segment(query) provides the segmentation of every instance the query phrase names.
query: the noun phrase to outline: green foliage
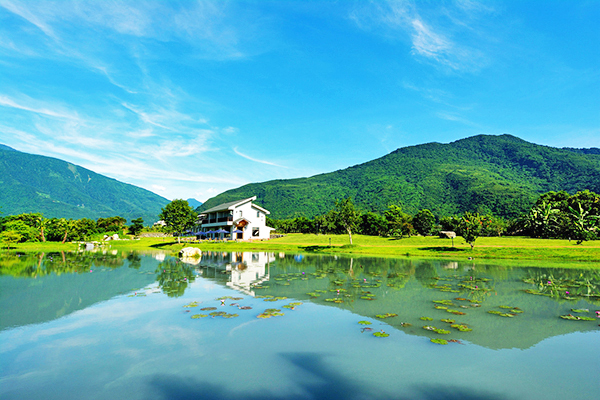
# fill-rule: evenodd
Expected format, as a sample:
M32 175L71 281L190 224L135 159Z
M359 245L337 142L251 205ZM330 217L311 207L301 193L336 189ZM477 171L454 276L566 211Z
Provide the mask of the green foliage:
M532 237L574 239L580 244L584 241L598 239L600 231L600 195L587 190L570 195L566 192L549 192L541 195L535 205L520 219L517 229L521 229Z
M359 224L361 219L359 211L355 208L351 198L349 197L335 202L335 208L331 211L332 219L334 220L340 225L344 227L349 236L349 243L352 244L352 232L356 230Z
M103 218L99 218L96 223L97 228L99 232L117 232L122 231L126 223L126 219L119 216L113 216L115 217Z
M432 233L435 228L435 217L431 211L427 209L419 211L413 218L413 225L416 231L423 236L427 236L432 234Z
M142 218L138 218L131 221L132 223L129 227L128 229L130 234L137 236L141 231L144 227Z
M401 207L397 205L390 205L384 214L386 220L388 224L388 234L392 236L398 236L402 237L406 235L410 236L415 232L414 228L412 224L412 218L410 215L403 212Z
M5 231L12 232L16 233L20 238L19 242L33 241L37 241L38 237L38 231L34 228L25 223L23 220L18 219L14 219L5 223L4 226Z
M13 230L7 230L0 233L0 240L8 249L12 245L16 244L22 240L22 235L17 232Z
M371 212L366 212L361 216L360 229L360 233L365 235L380 236L387 234L388 228L387 220L382 216L378 214Z
M458 234L463 237L466 242L471 246L471 250L473 250L474 244L477 238L481 235L483 228L483 218L477 213L465 212L463 216L460 221Z
M404 211L413 214L422 209L429 209L436 216L461 215L465 210L509 218L514 218L529 210L539 195L549 191L564 190L571 193L586 189L600 193L600 155L536 145L509 135L494 136L480 135L447 144L432 143L402 148L378 159L342 170L306 178L279 180L251 184L227 191L207 201L200 209L206 209L222 203L256 195L259 203L271 211L272 218L292 218L301 214L309 218L326 213L337 198L352 197L356 206L363 210L381 214L392 204L402 204Z
M196 212L188 204L187 200L175 199L165 206L162 210L160 217L166 224L170 231L176 233L178 237L178 242L180 237L186 230L191 228L195 224L197 216Z

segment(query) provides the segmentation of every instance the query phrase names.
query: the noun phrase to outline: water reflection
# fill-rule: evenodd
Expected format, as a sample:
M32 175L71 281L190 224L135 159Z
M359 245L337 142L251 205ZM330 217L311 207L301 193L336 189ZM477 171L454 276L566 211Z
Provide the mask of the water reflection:
M140 289L155 282L156 261L151 258L135 253L105 251L93 252L62 252L18 253L0 253L0 329L44 322L59 318L116 296Z

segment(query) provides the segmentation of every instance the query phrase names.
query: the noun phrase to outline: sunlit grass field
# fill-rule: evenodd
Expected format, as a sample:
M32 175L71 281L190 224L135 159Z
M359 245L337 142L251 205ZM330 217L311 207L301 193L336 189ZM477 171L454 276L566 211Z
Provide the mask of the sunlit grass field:
M144 238L137 240L123 240L106 242L105 247L114 250L167 251L175 253L185 246L199 247L203 250L230 251L264 251L279 252L364 255L390 257L441 258L458 260L471 259L478 261L494 259L510 260L514 262L539 261L566 264L573 262L586 263L600 268L600 241L589 241L577 246L576 241L547 239L534 239L526 237L478 237L473 250L460 236L453 240L433 237L388 238L358 235L353 235L353 246L349 245L348 235L289 234L282 237L264 241L242 242L229 242L197 241L189 242L190 238L182 238L181 244L174 238ZM26 251L42 251L73 250L77 249L77 244L69 243L64 244L48 243L23 243L16 246L17 250Z

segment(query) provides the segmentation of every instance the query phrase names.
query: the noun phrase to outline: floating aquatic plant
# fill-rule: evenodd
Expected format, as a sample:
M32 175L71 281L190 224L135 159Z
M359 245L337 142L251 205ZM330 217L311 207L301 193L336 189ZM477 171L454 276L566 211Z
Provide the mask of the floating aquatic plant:
M203 311L206 311L215 310L218 308L216 307L205 307L200 309Z
M196 301L194 301L190 303L183 306L185 308L189 308L196 307L200 304Z
M428 321L432 321L433 319L433 318L422 316L424 317L420 317L421 320Z
M450 309L446 310L446 311L455 315L466 315L466 313L456 310L453 310Z
M196 319L208 317L210 315L204 314L195 314L191 316L192 319Z
M436 338L434 339L430 339L431 342L437 344L443 345L447 345L448 343L448 341L444 339Z
M392 317L396 317L398 315L394 313L387 313L385 314L379 314L375 316L378 318L383 319Z
M377 337L388 337L389 335L389 334L383 331L379 331L381 332L374 332L373 335Z
M456 329L462 332L468 332L473 330L466 325L464 324L452 324L451 327Z
M405 322L401 322L400 325L400 326L405 327L409 327L413 325L410 323Z
M571 309L572 312L579 313L585 313L589 312L589 309Z
M451 324L455 322L455 320L451 319L441 319L442 322L451 323Z
M560 318L569 320L588 321L594 321L595 319L596 318L581 316L574 316L570 314L566 315L561 315Z
M435 331L433 332L435 332L439 334L450 334L450 331L438 328L433 330Z
M427 326L423 326L423 329L431 331L435 331L437 328L433 326L425 325Z
M362 325L370 325L373 324L369 321L359 321L358 323Z

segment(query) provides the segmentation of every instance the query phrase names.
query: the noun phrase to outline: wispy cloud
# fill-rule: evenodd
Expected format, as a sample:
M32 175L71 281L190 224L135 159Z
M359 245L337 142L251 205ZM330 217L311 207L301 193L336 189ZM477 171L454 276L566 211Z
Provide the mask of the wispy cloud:
M456 33L460 29L469 28L466 18L461 19L455 16L455 12L449 11L452 16L450 25L447 21L440 21L440 14L428 11L420 2L387 0L380 2L372 2L367 5L362 4L351 12L350 17L361 29L381 34L393 39L409 40L411 44L411 53L418 59L431 62L443 67L456 71L477 71L487 63L486 57L482 51L473 47L467 40L463 39L464 32ZM479 11L483 8L477 8L474 1L460 3L458 8L464 13L468 10L471 20L475 11Z
M50 117L73 120L79 120L79 118L75 112L61 111L55 110L39 101L34 100L23 95L19 101L5 95L0 95L0 106L22 110Z
M278 167L283 168L288 168L286 167L269 161L257 159L247 155L239 151L237 147L232 150L238 155L244 158L254 162Z

